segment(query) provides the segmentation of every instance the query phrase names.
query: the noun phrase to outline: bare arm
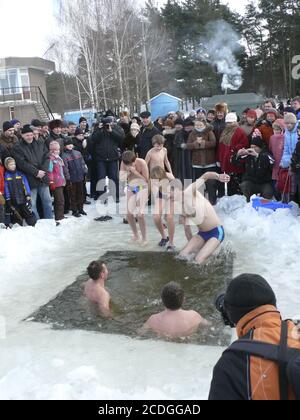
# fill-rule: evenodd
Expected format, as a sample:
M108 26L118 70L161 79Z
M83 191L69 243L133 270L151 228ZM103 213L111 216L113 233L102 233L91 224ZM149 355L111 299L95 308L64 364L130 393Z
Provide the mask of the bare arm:
M148 167L149 168L150 168L151 156L151 151L149 151L146 156L145 161Z
M112 317L112 314L110 310L110 298L109 294L103 293L99 293L98 307L102 316L108 318Z
M120 169L120 181L122 182L126 182L128 178L128 172L126 168L126 167L122 161Z

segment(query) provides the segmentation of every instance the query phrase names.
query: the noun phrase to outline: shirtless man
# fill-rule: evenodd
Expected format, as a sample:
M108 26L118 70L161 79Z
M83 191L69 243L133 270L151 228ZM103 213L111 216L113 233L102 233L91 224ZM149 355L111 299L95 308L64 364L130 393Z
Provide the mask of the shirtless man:
M131 151L128 151L123 154L120 170L120 180L127 183L127 220L132 230L133 234L132 240L139 243L140 239L135 218L135 214L137 211L137 217L142 237L141 246L147 246L147 233L145 215L145 211L148 201L148 192L149 172L147 164L143 159L137 158L135 154Z
M166 169L168 173L172 174L172 170L171 165L168 158L168 152L166 148L164 148L165 138L161 135L155 135L152 141L153 147L148 153L145 160L149 168L150 173L154 167L160 167L165 170Z
M196 255L195 260L198 264L203 264L219 247L225 239L225 233L221 222L214 208L210 203L198 190L204 185L206 181L211 179L226 183L230 182L230 177L225 174L220 175L216 173L208 172L184 191L183 198L183 216L185 228L188 237L191 238L186 247L181 251L180 256L187 258L191 255ZM191 224L195 224L198 228L198 234L192 238L191 227L190 229Z
M97 305L99 309L101 315L105 317L111 317L110 304L110 295L105 288L105 283L108 277L109 272L106 265L102 262L94 261L89 266L87 270L90 278L88 282L85 285L85 295L90 302Z
M184 292L180 285L174 282L172 282L165 286L162 292L162 300L166 310L161 313L152 316L145 324L140 332L141 334L145 334L150 331L156 333L159 337L163 337L171 339L184 338L191 336L201 327L206 327L211 325L209 322L202 318L200 314L194 311L187 311L182 309L184 301Z

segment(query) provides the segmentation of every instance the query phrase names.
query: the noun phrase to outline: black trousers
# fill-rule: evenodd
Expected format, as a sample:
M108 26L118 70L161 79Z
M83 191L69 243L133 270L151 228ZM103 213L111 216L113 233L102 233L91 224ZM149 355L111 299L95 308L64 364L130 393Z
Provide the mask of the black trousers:
M213 205L215 205L217 201L217 185L218 181L212 180L208 180L206 183L206 190L208 194L210 203ZM214 167L210 168L193 168L194 175L194 182L206 173L209 172L217 172L217 167Z
M55 220L58 221L63 220L64 218L65 202L64 191L64 187L59 187L58 189L57 187L53 193L54 201L54 208Z
M245 181L241 183L241 189L243 193L246 197L248 202L250 202L251 196L255 194L260 194L262 198L268 199L272 199L274 193L273 186L271 182L262 184L258 184L250 181Z
M84 201L85 203L83 180L82 182L72 183L71 186L71 210L74 212L79 211L79 212L83 211Z

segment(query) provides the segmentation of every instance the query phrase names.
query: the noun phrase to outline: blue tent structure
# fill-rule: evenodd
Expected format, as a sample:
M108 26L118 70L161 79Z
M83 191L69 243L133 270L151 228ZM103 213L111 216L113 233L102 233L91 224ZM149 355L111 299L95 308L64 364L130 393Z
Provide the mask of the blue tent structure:
M181 99L164 92L161 93L150 100L152 119L155 120L159 117L163 117L169 114L167 113L180 111L182 107L182 101Z

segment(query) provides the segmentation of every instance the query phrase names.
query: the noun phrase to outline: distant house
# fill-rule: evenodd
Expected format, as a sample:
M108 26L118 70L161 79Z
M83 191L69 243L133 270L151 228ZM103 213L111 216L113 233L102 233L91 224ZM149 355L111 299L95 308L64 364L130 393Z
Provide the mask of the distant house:
M222 102L226 102L228 105L229 111L234 111L241 116L243 112L246 108L250 108L255 109L263 103L264 99L263 97L257 94L253 93L238 93L240 94L217 95L206 99L202 101L202 106L208 110L210 109L214 109L216 104Z
M55 64L54 62L35 57L31 58L12 57L0 58L0 121L9 120L16 118L20 120L24 123L28 122L35 118L42 120L48 120L52 118L52 113L47 101L46 76L55 71Z
M159 117L163 117L169 114L167 113L180 111L182 108L182 101L181 99L164 92L161 93L150 100L152 119L155 120Z

